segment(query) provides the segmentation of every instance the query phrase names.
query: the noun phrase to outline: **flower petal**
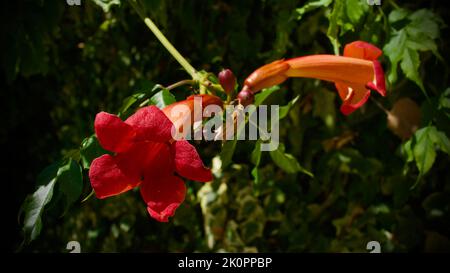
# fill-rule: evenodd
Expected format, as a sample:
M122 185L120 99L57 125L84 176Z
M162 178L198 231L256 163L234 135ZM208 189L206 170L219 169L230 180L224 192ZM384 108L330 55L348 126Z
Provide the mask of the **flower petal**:
M377 60L382 54L382 50L371 44L363 41L355 41L345 46L343 55L346 57L350 57L368 60Z
M132 143L131 141L134 134L133 130L131 126L123 122L118 116L114 115L105 112L101 112L96 115L94 124L95 132L99 141L99 142L104 149L114 152L121 152L126 150L130 147Z
M203 108L209 105L217 105L222 108L224 102L219 98L215 96L204 94L200 95L193 95L189 96L186 100L180 101L169 105L162 110L169 120L173 122L173 138L178 140L185 137L190 131L190 126L196 121L201 119L202 115ZM195 107L195 97L200 103Z
M176 210L185 199L186 189L184 182L179 177L172 175L168 175L155 178L150 177L146 177L140 188L142 196L147 205L147 209L151 217L161 222L167 222L169 217L173 216Z
M172 147L174 155L175 168L178 173L182 176L189 179L202 182L207 182L213 179L211 172L211 170L205 167L201 159L194 146L185 140L181 140L173 143Z
M287 79L287 76L283 74L289 69L290 65L283 60L285 59L280 59L282 60L277 60L269 64L263 66L254 71L251 75L247 77L244 83L253 92L257 92L264 88L270 87L282 83Z
M357 109L366 103L370 96L370 90L367 90L364 85L360 85L356 84L349 85L338 81L335 85L339 92L339 94L343 102L340 109L344 115L349 115Z
M368 82L367 87L378 92L380 95L385 96L386 94L386 89L384 73L383 69L381 65L378 61L373 61L375 78L374 82Z
M126 120L125 123L133 127L136 133L134 140L137 141L152 141L165 142L171 140L171 133L172 123L165 115L162 111L155 106L149 106L140 109Z
M97 197L101 199L111 196L117 195L121 193L125 192L137 186L140 182L139 177L131 175L127 171L120 167L118 163L116 158L108 154L105 154L95 159L92 163L90 167L89 174L90 181L93 188Z
M335 82L348 82L365 84L374 80L374 66L372 61L364 60L356 58L331 55L311 55L287 60L286 61L290 66L289 70L285 71L285 75L289 77L300 77L313 78Z

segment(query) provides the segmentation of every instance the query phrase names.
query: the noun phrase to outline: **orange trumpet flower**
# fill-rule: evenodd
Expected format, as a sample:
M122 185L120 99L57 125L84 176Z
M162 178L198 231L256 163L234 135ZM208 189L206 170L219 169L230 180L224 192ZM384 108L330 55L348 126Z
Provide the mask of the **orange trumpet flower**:
M334 82L343 103L340 109L343 114L348 115L364 104L370 96L370 90L375 90L384 97L386 93L384 74L383 70L380 64L377 60L381 55L382 51L376 47L368 43L360 41L356 41L345 46L344 52L344 56L326 55L314 55L301 57L285 60L279 60L261 67L251 74L245 81L243 90L250 90L254 93L260 90L283 82L290 77L299 77L314 78Z

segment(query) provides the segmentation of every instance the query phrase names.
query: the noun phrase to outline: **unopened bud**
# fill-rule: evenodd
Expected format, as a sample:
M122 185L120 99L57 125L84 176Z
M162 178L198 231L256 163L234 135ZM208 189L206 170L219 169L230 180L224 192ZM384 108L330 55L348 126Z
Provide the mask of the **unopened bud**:
M252 91L246 86L244 86L244 88L238 93L237 97L239 101L239 103L243 105L244 106L246 106L253 103L254 99L254 95Z
M227 94L232 94L232 93L234 90L236 82L236 78L233 73L230 69L223 69L218 75L219 81L224 90Z

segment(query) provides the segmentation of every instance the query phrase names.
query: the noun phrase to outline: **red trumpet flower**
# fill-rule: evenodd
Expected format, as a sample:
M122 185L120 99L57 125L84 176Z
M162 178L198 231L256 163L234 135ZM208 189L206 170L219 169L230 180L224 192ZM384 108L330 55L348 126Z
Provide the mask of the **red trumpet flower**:
M166 116L165 112L170 113L170 111L162 111L155 106L149 106L141 109L124 121L117 116L104 112L98 113L95 120L95 132L102 147L116 154L113 155L106 154L97 158L92 162L89 173L91 184L98 198L104 198L122 193L139 186L143 198L147 205L147 209L151 217L162 222L168 221L168 217L173 216L179 205L184 201L186 190L184 182L175 173L186 178L202 182L212 181L211 171L205 167L195 148L184 139L175 141L172 137L172 128L177 120L172 120L170 115ZM221 99L208 95L201 96L203 105L215 104L222 105ZM176 103L185 105L193 110L193 99L191 95L187 100Z
M344 56L326 55L314 55L301 57L285 60L279 60L261 67L252 73L246 80L244 84L243 91L251 90L254 93L260 90L283 82L289 77L301 77L314 78L334 82L336 87L343 102L340 110L343 114L348 115L364 104L368 99L370 95L370 90L375 90L384 97L386 93L384 74L383 70L380 64L377 60L381 55L382 51L376 47L368 43L360 41L358 41L345 45Z

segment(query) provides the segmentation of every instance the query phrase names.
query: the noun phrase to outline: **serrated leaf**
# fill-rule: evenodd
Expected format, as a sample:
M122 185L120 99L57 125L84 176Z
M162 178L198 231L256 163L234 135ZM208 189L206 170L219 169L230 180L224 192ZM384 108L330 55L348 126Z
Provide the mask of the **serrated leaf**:
M391 24L391 38L384 48L384 53L390 59L391 67L388 78L391 83L397 81L397 65L400 63L401 68L406 77L416 83L424 93L427 96L423 83L419 73L420 64L420 60L418 51L431 51L438 59L443 60L437 49L436 41L440 36L440 28L444 22L434 13L429 10L425 9L418 10L412 13L403 9L395 9L389 15L389 21Z
M436 152L432 141L430 137L429 132L430 128L428 126L417 131L415 135L416 139L416 142L413 148L413 152L414 158L416 162L416 165L421 175L421 176L427 173L431 168L434 163L436 156Z
M398 64L401 60L403 56L403 51L405 47L406 43L406 34L404 30L401 30L395 33L394 33L388 43L384 46L383 50L386 55L389 59L391 63L391 67L390 71L388 75L388 79L391 83L397 81L397 70Z
M388 19L389 23L391 23L391 24L399 21L405 19L408 15L409 14L407 10L406 9L398 8L400 9L395 9L389 14Z
M417 84L421 89L421 90L425 92L425 91L422 80L419 74L419 70L420 62L419 53L416 51L412 49L409 48L404 50L401 63L400 64L401 67L403 72L404 72L405 76Z
M408 17L411 21L407 29L408 33L413 37L419 37L422 33L426 35L432 39L438 39L440 36L440 29L439 31L440 26L443 22L438 15L429 10L425 9L421 9L414 12Z
M433 127L429 127L428 133L431 140L434 144L440 148L440 150L450 155L450 141L446 135L445 134L445 133L438 131L436 127L432 126Z
M368 10L369 9L369 5L367 5L367 2L359 0L346 0L345 9L346 14L350 22L354 25L358 24L364 15Z

